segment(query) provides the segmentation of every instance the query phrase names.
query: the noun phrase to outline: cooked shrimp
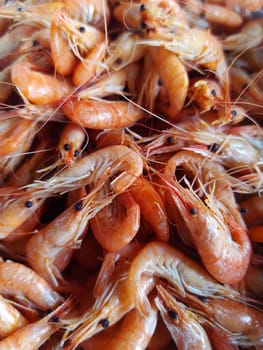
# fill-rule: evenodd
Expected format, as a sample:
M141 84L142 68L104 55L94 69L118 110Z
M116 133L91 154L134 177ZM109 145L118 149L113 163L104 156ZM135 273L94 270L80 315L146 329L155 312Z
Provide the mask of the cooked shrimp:
M241 286L244 281L246 289L247 290L254 295L261 297L263 293L263 268L258 266L250 265L248 269L245 277L241 284Z
M189 84L187 71L184 64L180 60L175 53L170 52L163 48L151 48L150 53L162 81L166 89L167 93L169 97L169 104L167 108L163 105L161 110L167 117L171 121L176 120L176 115L180 112L184 105L187 94Z
M114 146L109 146L91 153L75 162L72 166L62 171L58 174L45 181L37 181L27 186L29 192L34 193L34 197L40 194L43 196L45 192L47 196L51 193L59 193L79 188L88 184L92 184L96 183L101 179L118 174L118 175L110 184L113 191L116 195L123 192L135 181L137 177L141 175L143 170L143 161L139 154L125 146L119 145Z
M70 48L67 39L62 35L64 34L60 24L59 20L53 20L51 24L50 32L50 36L51 54L54 65L55 71L65 76L70 75L73 71L78 62L77 58L74 54Z
M26 325L28 322L24 316L7 300L0 295L0 311L1 309L0 316L0 334L1 338L7 337L13 333L18 329Z
M79 125L86 128L96 129L119 128L124 127L131 126L144 117L144 112L133 104L125 101L99 101L87 99L80 100L74 99L70 99L62 107L63 111L70 120Z
M157 322L157 311L154 306L148 316L142 315L135 309L131 310L125 317L121 323L116 325L117 327L112 327L96 335L87 341L81 344L85 350L99 350L106 346L108 350L142 350L146 349L153 334L155 330Z
M22 264L13 262L8 260L7 262L1 261L0 264L0 274L1 278L0 293L4 296L11 296L21 301L30 302L37 306L39 308L43 310L53 308L63 301L63 298L50 287L48 283L35 272L31 269Z
M200 350L211 350L212 348L208 337L204 329L199 322L198 317L194 313L187 309L185 305L179 302L167 291L161 285L157 285L157 295L158 295L155 299L155 303L157 307L161 314L161 316L169 331L178 349L191 350L197 349Z
M198 264L193 261L175 248L163 242L152 242L149 243L140 251L132 262L128 275L127 285L128 297L133 300L136 307L142 314L148 313L150 309L150 306L145 293L141 289L142 281L147 277L154 276L166 279L180 294L184 295L188 291L197 295L201 295L215 297L219 296L232 298L232 295L236 295L237 292L219 284Z
M230 35L223 40L223 46L225 50L233 50L238 52L242 52L243 50L247 50L258 46L262 43L263 33L263 18L258 18L260 19L255 19L251 20L244 25L238 33Z
M61 134L59 142L59 148L61 156L66 165L69 165L73 163L76 159L80 153L81 147L85 140L87 135L87 132L82 127L71 122L70 121L64 128Z
M1 341L0 342L0 350L26 350L30 347L31 350L37 350L44 342L50 338L50 336L63 326L63 324L60 320L60 317L64 317L69 310L72 304L69 298L63 304L59 306L51 313L39 320L23 327ZM34 286L31 287L34 288Z
M110 252L114 252L120 249L129 243L134 238L138 231L140 226L140 207L129 192L125 192L116 197L115 201L103 209L90 221L93 234L103 248Z
M249 227L263 223L263 197L257 194L255 194L249 198L240 202L239 204L240 210L246 223Z
M164 204L160 196L153 186L149 181L142 177L134 182L130 189L132 195L140 207L141 213L145 220L152 226L157 237L161 240L167 242L169 239L169 226Z
M219 282L232 284L236 283L244 277L250 260L251 252L251 245L245 228L232 214L219 208L221 207L214 204L218 203L211 196L207 199L206 204L197 196L191 188L183 188L174 178L176 166L182 163L177 154L169 159L165 167L164 176L169 181L170 192L172 200L179 211L181 215L182 219L189 230L195 246L206 268Z
M15 85L19 92L27 99L31 102L39 105L43 105L53 103L57 103L61 99L69 94L71 90L70 84L66 81L52 75L41 72L41 68L35 66L29 62L23 61L25 62L20 62L13 65L11 71L11 77L12 81Z

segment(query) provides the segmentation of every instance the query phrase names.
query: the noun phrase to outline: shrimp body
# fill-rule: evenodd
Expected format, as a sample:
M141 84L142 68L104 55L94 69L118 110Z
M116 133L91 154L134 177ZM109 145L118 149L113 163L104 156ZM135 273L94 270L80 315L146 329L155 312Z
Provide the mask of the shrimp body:
M31 102L38 105L44 105L57 102L64 97L70 93L70 84L63 80L51 75L34 70L35 67L29 62L23 61L25 62L19 62L12 66L11 75L12 81L22 94L27 99Z
M245 228L233 217L229 214L222 212L218 209L214 211L215 206L212 198L207 201L206 205L189 189L183 188L174 178L176 163L179 157L175 154L167 163L165 167L164 174L165 178L170 182L170 192L173 200L190 232L196 248L206 268L219 282L232 284L236 283L244 277L250 260L251 252L251 245Z
M63 106L63 111L69 119L78 125L86 128L97 129L119 128L124 127L131 126L139 120L144 117L144 112L140 109L136 107L132 104L124 101L99 101L84 99L86 100L81 100L71 99L66 102Z
M5 299L1 296L0 297L0 311L1 309L0 316L0 334L1 338L7 337L8 336L13 333L18 329L24 326L28 323L24 316L10 303Z
M31 269L22 264L9 261L2 261L0 264L0 276L1 278L0 293L5 296L12 296L17 298L21 300L30 301L38 307L43 310L53 308L63 301L63 298L50 287L48 283L35 272Z
M208 337L205 331L198 321L197 316L187 309L185 305L179 302L167 291L161 285L157 287L158 296L155 299L155 303L157 307L161 314L161 316L169 331L178 349L191 350L213 350L211 345Z
M173 285L180 294L184 295L186 291L199 295L208 296L222 296L229 297L237 293L219 284L198 264L173 247L163 242L150 242L140 251L132 262L128 275L128 281L127 279L129 297L133 300L136 307L142 314L146 314L150 311L150 306L145 293L144 294L140 287L143 279L147 276L154 276L166 279L169 283Z

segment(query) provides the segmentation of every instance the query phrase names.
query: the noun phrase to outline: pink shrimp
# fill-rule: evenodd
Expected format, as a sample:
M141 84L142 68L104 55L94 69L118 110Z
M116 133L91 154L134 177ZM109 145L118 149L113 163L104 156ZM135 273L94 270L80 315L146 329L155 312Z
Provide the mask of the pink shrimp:
M70 99L62 107L63 111L70 120L79 125L86 128L96 129L119 128L124 127L131 126L139 120L144 117L144 112L140 109L132 104L124 101L98 101L85 99L85 100Z

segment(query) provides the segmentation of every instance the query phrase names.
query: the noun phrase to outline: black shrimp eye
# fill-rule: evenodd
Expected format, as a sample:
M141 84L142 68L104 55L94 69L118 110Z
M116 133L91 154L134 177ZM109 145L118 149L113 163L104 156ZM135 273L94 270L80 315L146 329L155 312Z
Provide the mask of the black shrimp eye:
M116 62L116 64L120 65L122 63L122 59L121 58L117 58L115 62Z
M140 7L140 11L142 11L142 12L146 10L146 5L145 4L141 4Z
M77 211L80 211L82 208L82 202L78 202L74 205L74 209Z
M31 208L33 206L33 202L29 200L25 202L25 207L27 208Z
M168 315L171 319L176 321L176 319L177 321L179 317L178 313L172 310L168 310Z
M237 111L236 110L232 110L230 113L232 117L235 117L237 115Z
M75 150L74 153L74 157L77 157L79 155L79 151L77 150Z
M191 215L196 215L197 213L197 209L195 208L190 208L189 212L190 212Z
M64 144L64 147L63 147L65 151L67 151L71 149L71 145L69 144Z
M168 145L170 145L174 144L174 137L172 136L168 136L170 137L167 137L166 141Z
M147 28L147 24L145 22L141 22L141 29L146 29Z
M51 317L50 321L56 323L60 322L59 321L59 317L58 316L55 316Z
M215 152L219 150L220 146L219 144L215 143L213 143L210 147L211 152Z
M102 327L103 328L105 329L109 327L109 320L107 319L102 319L98 322Z
M38 47L40 44L41 43L37 40L33 40L32 45L34 47Z
M245 214L248 213L248 209L244 207L241 207L239 211L240 211L241 214Z
M207 298L203 296L197 296L199 300L203 302L204 303L208 303L208 298Z
M19 12L23 12L24 9L21 7L20 7L16 10Z
M79 29L80 32L82 33L86 32L86 28L84 26L80 26Z
M214 98L216 96L216 92L213 88L213 90L211 90L211 94Z

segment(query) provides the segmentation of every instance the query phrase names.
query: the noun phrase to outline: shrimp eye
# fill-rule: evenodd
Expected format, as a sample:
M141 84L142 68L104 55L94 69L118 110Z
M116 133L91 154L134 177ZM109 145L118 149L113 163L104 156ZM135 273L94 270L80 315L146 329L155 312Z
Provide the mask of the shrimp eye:
M102 327L103 328L105 329L109 327L109 320L107 319L102 319L98 322Z
M215 152L219 150L220 146L219 144L215 143L213 143L210 147L211 152Z
M216 92L213 88L213 90L211 90L211 94L214 98L216 96Z
M38 47L40 44L41 43L37 40L33 40L32 45L34 47Z
M80 211L82 208L82 202L78 202L74 205L74 209L77 211Z
M248 213L248 209L244 207L241 207L240 209L240 213L243 214L244 214Z
M146 10L146 5L145 4L141 4L140 7L140 11L142 11L142 12Z
M248 82L247 84L246 82L245 85L244 83L242 87L244 91L246 89L250 86L249 85Z
M67 151L71 149L71 145L69 144L64 144L63 148L64 148L65 151Z
M205 13L201 13L200 16L201 19L205 19Z
M170 309L168 311L168 316L173 320L177 321L179 317L178 313Z
M77 157L79 155L79 151L77 150L75 150L74 153L74 157Z
M59 317L58 316L55 316L51 317L50 321L56 323L60 322L59 321Z
M163 84L161 79L158 79L157 85L158 84L160 86Z
M202 296L198 296L198 299L204 303L207 303L208 301L208 299L206 297Z
M193 208L189 208L191 209L189 210L191 215L196 215L197 213L197 209Z
M232 117L235 117L237 115L237 111L236 110L232 110L230 113Z
M174 137L172 136L168 136L170 137L167 137L166 141L168 145L170 145L174 144Z
M141 22L141 29L146 29L147 28L147 24L145 22Z
M29 200L25 202L25 207L27 208L31 208L33 206L33 202Z
M25 10L21 7L20 7L16 10L19 12L23 12Z
M82 33L86 32L86 28L84 26L80 26L82 27L79 27L79 31Z
M115 62L116 62L116 64L120 65L122 63L122 59L121 58L117 58Z

